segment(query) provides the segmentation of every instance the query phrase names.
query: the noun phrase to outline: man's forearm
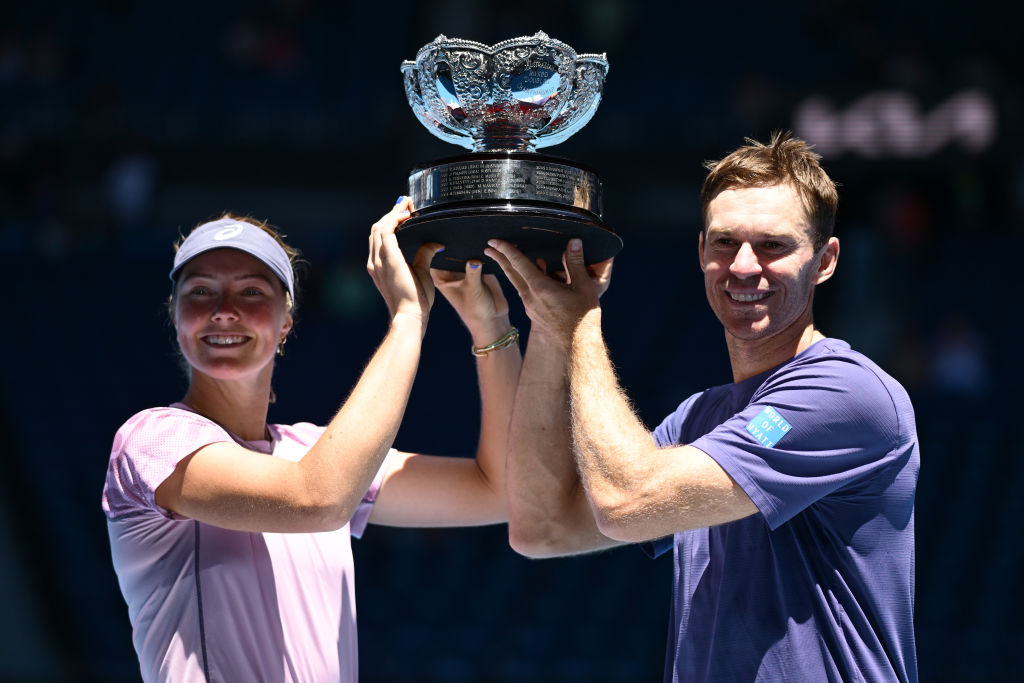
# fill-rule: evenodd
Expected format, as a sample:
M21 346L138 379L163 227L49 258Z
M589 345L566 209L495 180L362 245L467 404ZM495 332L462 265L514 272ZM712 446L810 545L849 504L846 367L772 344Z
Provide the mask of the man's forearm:
M569 422L568 359L566 350L546 337L543 331L535 327L531 334L520 378L510 432L507 483L509 502L509 532L511 545L520 553L537 557L578 553L610 545L611 541L598 533L590 509L583 496L573 457Z
M636 415L618 382L601 333L601 310L595 308L583 318L574 334L569 374L572 430L580 476L587 494L599 518L616 514L638 504L635 495L640 485L649 479L645 474L650 462L645 456L657 448L650 434Z

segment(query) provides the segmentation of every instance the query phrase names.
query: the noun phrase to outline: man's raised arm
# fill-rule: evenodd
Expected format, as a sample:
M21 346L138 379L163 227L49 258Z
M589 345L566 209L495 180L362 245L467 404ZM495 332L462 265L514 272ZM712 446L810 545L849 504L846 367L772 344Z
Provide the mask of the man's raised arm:
M531 320L531 328L515 400L508 442L506 488L508 500L510 545L518 552L529 557L545 557L582 553L618 544L600 532L578 476L572 448L568 380L569 358L568 336L552 328L542 308L549 306L550 295L566 289L571 285L546 274L511 245L495 240L485 252L500 265L523 300L525 309ZM608 287L612 265L610 260L591 267L586 275L593 283L594 300Z

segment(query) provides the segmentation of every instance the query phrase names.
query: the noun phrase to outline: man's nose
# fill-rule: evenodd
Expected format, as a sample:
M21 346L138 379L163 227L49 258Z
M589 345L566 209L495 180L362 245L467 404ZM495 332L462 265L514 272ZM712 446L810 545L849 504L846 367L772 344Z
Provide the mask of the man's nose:
M762 270L755 252L749 243L744 242L739 248L730 266L730 272L734 275L741 278L745 278L760 274Z

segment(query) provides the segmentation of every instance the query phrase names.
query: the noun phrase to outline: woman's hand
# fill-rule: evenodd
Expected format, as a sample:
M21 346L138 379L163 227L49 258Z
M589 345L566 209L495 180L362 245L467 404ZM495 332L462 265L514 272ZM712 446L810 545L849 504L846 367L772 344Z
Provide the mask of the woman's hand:
M418 249L412 265L407 264L398 244L395 232L398 226L408 218L412 209L411 199L402 196L392 209L373 224L369 238L369 253L367 263L367 270L385 301L393 321L400 316L410 316L418 319L424 332L434 297L434 287L430 274L430 264L435 254L445 247L437 243L426 243Z
M509 332L511 325L509 321L509 306L495 275L484 275L481 261L473 259L466 262L464 273L434 269L430 271L434 284L451 304L471 334L475 346L484 346L489 344Z

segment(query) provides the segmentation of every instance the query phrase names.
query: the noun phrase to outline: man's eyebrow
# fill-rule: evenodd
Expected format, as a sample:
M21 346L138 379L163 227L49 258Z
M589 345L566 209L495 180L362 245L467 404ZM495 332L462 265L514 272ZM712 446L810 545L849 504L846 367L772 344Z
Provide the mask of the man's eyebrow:
M757 238L762 240L766 239L771 240L792 239L792 236L784 232L776 232L763 230L759 230ZM716 235L732 236L735 232L742 232L741 228L737 229L719 226L713 226L708 228L707 232L707 236Z

